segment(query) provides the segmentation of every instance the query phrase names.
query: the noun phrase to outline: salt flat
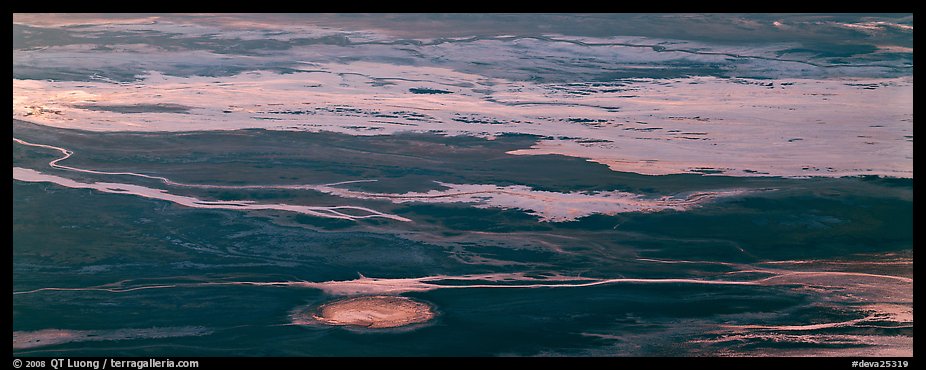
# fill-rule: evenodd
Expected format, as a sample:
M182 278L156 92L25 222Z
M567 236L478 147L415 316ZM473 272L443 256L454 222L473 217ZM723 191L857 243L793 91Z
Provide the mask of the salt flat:
M913 14L243 14L13 14L12 96L13 171L12 318L14 356L91 356L439 356L828 357L913 356Z

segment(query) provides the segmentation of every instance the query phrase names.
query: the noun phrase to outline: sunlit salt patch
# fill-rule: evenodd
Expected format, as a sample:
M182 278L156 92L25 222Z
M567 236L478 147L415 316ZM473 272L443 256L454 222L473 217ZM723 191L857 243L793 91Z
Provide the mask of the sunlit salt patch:
M720 62L732 55L736 55L741 61L756 57L780 59L780 50L799 47L801 43L791 42L765 43L759 44L714 44L690 40L670 39L636 36L624 36L594 37L552 34L544 35L549 43L578 43L585 49L568 49L574 53L578 50L583 54L591 54L597 56L604 57L606 53L612 56L618 55L612 61L644 63L649 62L656 62L663 58L677 60L682 59L694 61L713 61ZM638 57L623 58L622 52L631 52Z
M913 318L913 309L912 304L907 305L888 303L875 303L873 304L865 305L860 307L861 309L871 313L871 315L867 318L872 321L884 321L904 324L908 323L912 325L914 321Z
M657 198L648 198L638 194L618 191L588 192L575 192L565 193L536 190L523 185L501 186L486 184L453 184L438 182L447 190L433 190L426 192L412 192L401 194L367 193L337 188L321 187L320 191L347 198L374 199L385 199L395 203L417 202L422 203L467 203L479 208L521 209L545 222L564 222L595 214L611 215L630 212L656 212L666 210L684 211L713 199L745 194L749 191L740 189L706 192L697 192L680 197L664 196Z
M292 315L293 323L297 325L319 325L340 326L373 329L384 329L411 326L428 322L436 316L435 311L431 304L405 297L376 295L378 296L363 296L338 300L329 302L310 310L302 309Z
M870 22L848 23L836 23L836 25L841 27L858 30L871 33L883 31L888 28L891 28L903 31L912 32L915 26L911 25L881 21L872 21Z
M47 287L24 291L13 292L14 295L35 294L44 292L61 291L75 292L82 291L121 293L143 290L230 286L288 287L319 289L331 295L353 296L370 295L395 295L412 292L422 292L440 289L545 289L580 288L616 284L674 284L755 286L764 285L760 282L747 280L718 280L695 278L596 278L577 276L565 276L554 272L541 275L530 275L526 273L493 273L495 274L451 275L439 275L408 278L372 278L361 275L358 279L334 281L314 282L300 280L296 281L228 281L133 285L123 281L98 286L78 288Z
M121 194L129 194L145 198L163 200L187 207L198 208L235 210L245 211L254 210L277 210L297 213L320 217L354 220L379 217L408 222L412 220L400 216L383 213L368 208L351 206L313 206L282 204L265 204L246 201L206 201L191 197L172 194L164 190L145 187L140 185L102 182L86 183L25 168L13 167L13 179L28 182L48 182L71 188L93 189L104 193ZM355 210L363 213L363 215L349 215L342 212L348 210Z
M110 32L146 34L160 33L174 37L187 37L191 38L204 37L217 39L268 40L289 41L296 38L316 38L343 34L347 31L328 27L315 26L307 23L293 23L262 21L258 18L248 19L213 15L205 19L176 17L144 16L119 16L97 17L90 15L72 15L44 14L37 16L26 14L15 14L14 24L51 28L66 28L70 31L85 36L107 36ZM370 39L377 34L369 31L356 31L349 34L364 39Z
M320 289L329 294L350 296L363 295L394 295L412 292L423 292L441 289L556 289L579 288L617 284L678 284L752 286L763 285L758 281L717 280L694 278L613 278L609 279L551 274L540 276L532 276L525 273L497 273L495 274L478 274L457 276L445 275L428 276L413 278L373 278L362 276L358 279L320 282L300 282L278 283L287 285Z
M548 191L538 191L522 185L501 187L494 185L437 183L448 190L434 190L424 193L387 194L360 192L334 187L343 184L368 180L354 180L324 185L288 185L281 188L297 188L314 190L347 198L374 199L386 199L395 203L414 202L469 203L481 208L521 209L539 217L541 221L569 221L592 214L612 214L628 212L652 212L670 209L682 211L714 198L745 193L742 189L708 192L700 192L655 198L645 198L641 195L621 191L560 193ZM69 179L43 174L34 170L14 167L14 177L26 181L58 181L63 185L71 187L88 187L113 193L125 193L166 200L189 206L241 209L266 209L266 205L247 200L231 201L210 201L172 195L163 190L144 187L136 185L103 183L83 184ZM71 156L73 152L63 148L42 144L31 143L14 137L13 141L24 145L54 149L65 155L48 163L55 168L85 173L139 177L158 180L169 185L206 188L229 188L229 186L178 183L163 177L127 172L107 172L83 169L57 164ZM371 216L354 216L342 213L349 209L371 212L362 207L309 207L277 204L273 209L289 210L306 213L309 209L327 212L327 217L357 219ZM274 188L275 186L252 185L248 186L230 186L230 188ZM378 213L373 213L383 217L388 216Z
M394 295L412 292L422 292L445 288L452 289L499 286L506 287L524 287L524 285L495 285L493 284L506 283L549 284L557 286L566 286L571 283L592 283L602 281L599 279L568 276L553 273L542 276L529 276L525 273L510 273L477 274L465 275L439 275L409 278L380 278L368 277L361 275L358 279L350 280L340 280L320 282L304 282L299 285L319 289L329 294L345 296L372 295ZM441 283L446 281L466 282L466 284L445 285Z
M912 47L908 47L893 45L877 45L877 52L896 53L908 53L912 54L914 49Z
M725 347L719 355L732 356L803 356L826 357L877 356L890 357L908 357L913 356L913 337L900 335L820 334L804 334L764 332L756 332L720 334L714 338L688 340L692 343L718 345ZM765 347L761 353L757 353L752 344L762 344L773 343L777 348L771 349Z
M869 320L869 317L845 321L812 324L794 325L725 325L724 327L740 331L755 330L786 331L808 331L837 328L850 327Z
M61 13L57 14L45 13L13 13L13 23L25 25L47 27L64 27L84 25L94 25L117 24L125 25L140 24L151 24L162 18L158 16L106 16L106 17L90 14L69 14Z
M146 339L153 339L209 335L213 333L211 329L195 326L187 326L185 327L174 327L131 329L101 330L78 330L56 329L46 329L35 331L14 331L12 349L25 349L71 343L93 341L112 341Z
M227 69L233 72L241 68L256 69L273 67L273 62L264 57L242 55L230 60L228 56L200 49L194 50L164 50L154 45L146 44L119 44L108 46L106 51L101 51L97 45L87 44L77 44L45 47L40 50L19 49L13 50L13 69L19 73L37 71L52 77L61 72L77 73L89 79L98 79L93 71L122 72L141 78L146 70L162 70L182 75L194 74L198 71L220 72Z
M100 131L183 131L258 128L280 130L327 131L356 135L387 135L402 132L440 132L447 135L493 136L508 133L531 134L546 138L532 148L509 152L516 155L555 154L584 158L609 166L613 170L656 175L690 173L742 176L834 177L864 175L912 177L912 78L800 80L721 79L708 77L621 80L620 85L605 89L587 84L543 84L486 77L445 68L369 62L305 64L298 73L248 72L226 77L174 77L151 72L141 81L125 83L13 80L13 117L44 125ZM187 113L123 113L81 109L91 104L126 106L182 105L192 107ZM448 94L414 94L414 89L441 90Z
M757 272L773 275L753 281L761 285L775 285L790 286L793 291L814 296L816 304L821 307L833 307L851 315L852 319L828 322L785 321L773 324L763 321L722 326L717 332L722 336L710 341L739 342L746 338L741 336L746 333L756 339L810 344L837 344L819 332L869 333L873 330L905 330L913 328L913 278L866 272L842 271L814 271L787 269L754 269L744 266L735 272L739 274ZM881 271L885 265L860 263L849 266L837 261L815 261L784 261L780 264L763 263L773 265L789 265L799 269L808 264L830 268L857 268L861 267ZM885 337L874 335L852 335L856 339L870 349L884 352L875 353L892 353L905 347L882 346L882 341ZM725 339L730 334L738 339ZM826 265L830 262L837 264Z

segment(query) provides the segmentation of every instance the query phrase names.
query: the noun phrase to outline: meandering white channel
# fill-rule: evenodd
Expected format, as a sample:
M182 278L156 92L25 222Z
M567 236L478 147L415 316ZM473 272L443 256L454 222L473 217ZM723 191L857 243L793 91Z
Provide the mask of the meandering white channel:
M86 183L21 167L13 167L13 179L28 182L51 182L65 187L93 189L104 193L125 194L130 194L146 198L163 200L184 206L196 208L246 210L280 210L304 214L319 217L353 220L378 217L391 219L399 221L410 222L408 218L384 213L364 207L352 206L314 206L283 204L282 203L264 204L244 200L236 201L206 201L192 197L173 194L161 189L156 189L132 184L101 182ZM82 169L58 164L57 163L68 158L74 153L64 148L42 144L31 143L17 138L13 138L14 142L24 145L52 149L60 152L65 155L49 162L50 167L77 172L106 175L122 175L139 177L158 180L170 185L204 187L210 188L222 186L208 185L197 185L177 183L164 177L128 172L111 172ZM364 215L352 215L341 212L345 210L353 210L368 213Z
M536 216L543 222L558 222L571 221L593 214L603 214L610 215L628 212L656 212L666 210L684 211L717 198L739 195L756 190L736 189L696 192L685 195L667 196L647 198L639 194L617 191L563 193L537 190L521 185L501 187L489 184L454 184L437 182L447 190L436 190L398 194L362 192L336 187L343 184L377 180L355 180L319 185L223 185L195 184L176 182L165 177L129 172L99 171L68 166L58 163L73 156L73 151L57 146L33 143L14 137L13 141L19 144L55 150L64 155L47 163L55 169L100 175L113 175L130 176L156 180L170 186L212 189L267 189L312 190L344 198L386 200L395 203L464 203L479 208L519 209ZM250 201L207 201L187 196L172 194L164 190L131 184L100 182L86 183L21 167L13 167L13 179L30 182L52 182L63 186L75 188L88 188L108 193L131 194L148 198L164 200L189 207L246 210L281 210L321 217L355 220L376 217L387 218L406 222L411 220L401 216L380 212L369 208L356 206L313 206L282 204L263 204ZM368 214L358 215L344 214L343 210L357 210Z
M245 210L278 210L299 213L319 217L354 220L379 217L400 221L411 222L408 218L384 213L364 207L350 206L315 206L295 205L278 203L268 204L256 203L252 201L206 201L191 197L172 194L164 190L129 184L101 182L86 183L21 167L13 167L13 179L28 182L48 182L71 188L82 188L91 189L106 193L119 194L129 194L152 199L164 200L183 206L195 208ZM365 215L352 215L340 212L344 210L356 210L369 213Z

